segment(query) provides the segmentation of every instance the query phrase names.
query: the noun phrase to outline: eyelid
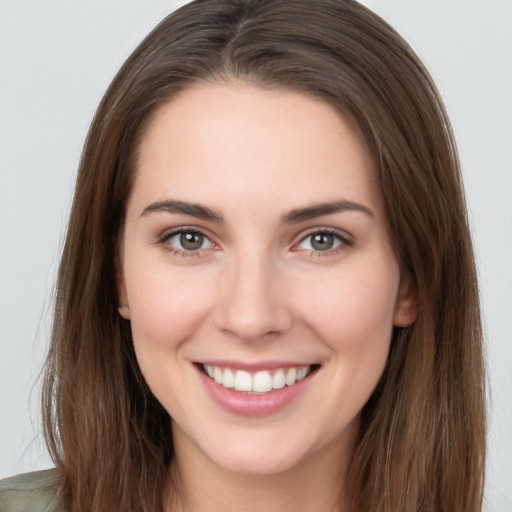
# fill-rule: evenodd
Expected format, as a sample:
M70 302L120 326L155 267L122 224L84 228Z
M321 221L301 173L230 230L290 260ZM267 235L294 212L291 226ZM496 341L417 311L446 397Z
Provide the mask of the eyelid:
M301 233L298 241L294 242L291 248L292 251L309 251L312 255L319 256L327 256L332 255L347 248L352 246L354 242L354 237L345 231L336 228L328 227L316 226ZM305 240L316 234L328 234L337 238L341 243L337 246L331 249L328 249L324 251L303 249L299 247Z
M307 229L300 234L289 249L294 252L302 251L309 252L313 255L320 256L328 256L344 250L353 245L354 241L354 237L344 230L336 228L323 226L316 226ZM170 244L165 249L178 255L194 256L201 252L208 250L220 250L220 244L216 241L214 236L206 229L201 227L190 225L184 225L164 230L161 234L157 236L155 243L163 245L171 238L181 233L196 233L206 238L211 243L211 247L202 249L192 250L181 249ZM324 251L303 249L299 247L307 238L317 234L328 234L337 238L340 242L338 246Z
M180 226L164 230L161 234L157 236L155 243L158 244L163 245L173 237L181 233L191 233L200 235L206 238L211 244L212 246L204 249L190 250L181 249L170 244L165 249L177 254L183 253L189 256L198 254L199 252L211 249L217 250L219 248L219 244L215 241L215 237L210 234L209 231L201 227L184 225L186 226Z

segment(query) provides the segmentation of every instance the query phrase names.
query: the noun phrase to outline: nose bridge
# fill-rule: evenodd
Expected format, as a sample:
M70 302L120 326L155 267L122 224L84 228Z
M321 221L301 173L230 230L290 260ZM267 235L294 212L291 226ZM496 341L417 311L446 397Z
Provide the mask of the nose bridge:
M233 334L242 339L251 340L270 334L282 333L289 328L291 321L291 316L282 284L282 278L279 266L267 252L260 250L245 248L235 253L227 265L222 293L222 299L219 304L218 319L220 328Z

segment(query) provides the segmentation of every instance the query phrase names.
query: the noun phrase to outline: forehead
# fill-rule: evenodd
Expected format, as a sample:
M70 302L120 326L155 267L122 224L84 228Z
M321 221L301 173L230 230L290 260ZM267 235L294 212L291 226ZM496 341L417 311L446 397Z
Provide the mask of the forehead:
M283 195L302 206L306 203L340 199L341 195L353 200L379 203L381 194L371 157L357 131L328 103L299 93L283 90L266 90L244 84L230 85L201 85L186 90L170 102L159 107L150 120L141 139L133 193L154 200L180 195L180 199L207 202L212 200L212 190L225 201L235 201L243 197L247 200L272 197L276 200L283 200Z

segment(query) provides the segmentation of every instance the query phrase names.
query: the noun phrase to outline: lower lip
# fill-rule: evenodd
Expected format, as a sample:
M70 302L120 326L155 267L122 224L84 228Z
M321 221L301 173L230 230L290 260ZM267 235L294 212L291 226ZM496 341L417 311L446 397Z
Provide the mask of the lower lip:
M200 377L209 394L216 403L229 412L243 416L247 416L260 417L270 415L279 411L288 405L306 389L316 371L310 373L303 379L290 386L261 395L254 395L235 391L218 384L212 379L205 375L201 369L197 368Z

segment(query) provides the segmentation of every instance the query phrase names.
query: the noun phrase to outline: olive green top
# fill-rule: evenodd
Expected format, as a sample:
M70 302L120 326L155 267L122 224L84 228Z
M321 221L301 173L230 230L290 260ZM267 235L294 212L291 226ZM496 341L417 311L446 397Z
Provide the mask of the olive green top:
M64 512L61 503L59 493L59 477L55 469L28 473L8 478L0 481L0 512Z

